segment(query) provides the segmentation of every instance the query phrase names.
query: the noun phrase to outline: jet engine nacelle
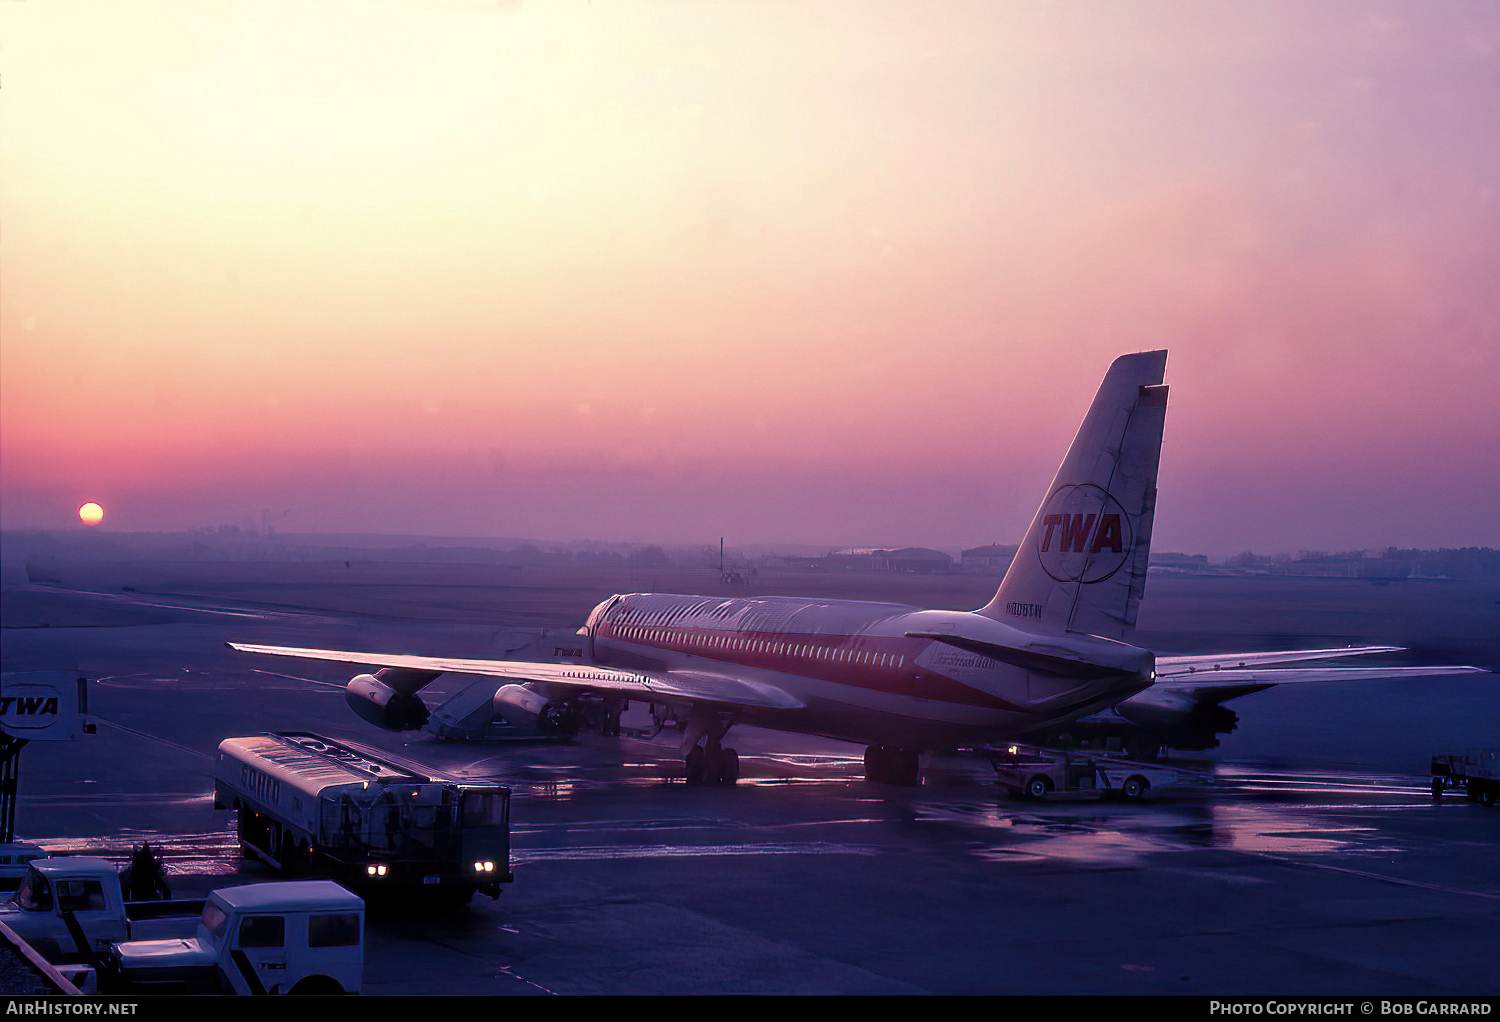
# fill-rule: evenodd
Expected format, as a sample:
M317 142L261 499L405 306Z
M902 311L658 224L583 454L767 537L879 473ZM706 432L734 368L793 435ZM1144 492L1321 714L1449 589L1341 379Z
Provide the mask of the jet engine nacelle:
M576 715L571 707L551 701L541 693L520 684L510 684L499 687L493 698L493 712L514 726L523 728L530 727L535 729L538 734L548 735L570 733L576 729Z
M1128 700L1114 707L1116 714L1154 733L1169 747L1185 751L1204 751L1219 746L1218 736L1232 732L1238 723L1238 715L1232 710L1220 705L1195 701L1191 696L1184 694L1153 693L1152 698Z
M346 686L346 701L352 710L363 719L386 730L403 731L419 729L428 722L429 713L421 698L413 694L401 692L387 685L371 674L362 674L352 679Z

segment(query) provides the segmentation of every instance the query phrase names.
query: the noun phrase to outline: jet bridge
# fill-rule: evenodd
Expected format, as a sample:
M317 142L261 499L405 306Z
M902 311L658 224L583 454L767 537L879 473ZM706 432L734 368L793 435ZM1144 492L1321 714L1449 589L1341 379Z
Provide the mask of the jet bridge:
M13 842L20 754L25 745L32 741L70 741L83 734L93 734L96 726L87 720L87 680L68 670L0 673L0 843Z

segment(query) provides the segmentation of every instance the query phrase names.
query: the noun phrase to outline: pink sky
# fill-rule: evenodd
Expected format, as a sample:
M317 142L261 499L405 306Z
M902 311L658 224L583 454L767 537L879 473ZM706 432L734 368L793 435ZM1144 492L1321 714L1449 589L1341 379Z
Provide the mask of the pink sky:
M1111 357L1131 349L1171 348L1156 548L1216 553L1380 546L1500 545L1500 7L1487 3L876 3L150 2L0 3L0 510L4 527L69 527L86 499L105 506L105 529L179 529L276 516L283 529L642 540L965 546L1018 539Z

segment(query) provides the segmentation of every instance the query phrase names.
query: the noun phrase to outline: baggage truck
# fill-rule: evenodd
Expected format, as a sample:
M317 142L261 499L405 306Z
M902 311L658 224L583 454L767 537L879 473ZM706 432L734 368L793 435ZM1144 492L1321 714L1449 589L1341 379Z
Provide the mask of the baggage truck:
M501 884L513 880L509 862L509 788L470 784L435 778L385 759L371 750L305 732L270 732L255 736L224 739L218 749L215 773L215 808L237 810L238 841L244 854L257 858L291 876L323 876L368 896L384 890L414 893L433 902L465 902L476 890L496 898Z
M1463 789L1469 799L1491 807L1500 797L1500 751L1489 750L1462 754L1434 755L1431 761L1431 790L1434 798L1440 798L1446 789Z
M1207 778L1197 772L1096 753L1083 753L1012 744L1004 750L991 750L991 760L999 782L1013 794L1040 801L1054 795L1089 793L1132 800L1142 799L1153 789L1191 780L1202 782Z

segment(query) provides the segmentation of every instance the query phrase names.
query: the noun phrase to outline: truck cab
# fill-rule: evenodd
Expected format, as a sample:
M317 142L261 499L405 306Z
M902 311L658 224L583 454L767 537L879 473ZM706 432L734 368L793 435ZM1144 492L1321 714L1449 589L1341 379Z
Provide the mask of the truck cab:
M106 956L100 986L110 992L139 991L230 992L244 994L358 993L362 987L364 902L332 881L289 881L221 889L210 894L193 937L187 939L131 941L115 944Z
M25 842L0 842L0 892L14 891L25 875L31 861L48 857L48 853L38 846Z
M202 908L202 902L176 901L126 904L118 870L108 860L90 856L62 856L33 859L14 894L0 905L0 919L52 963L86 961L116 942L145 936L160 937L189 933Z

